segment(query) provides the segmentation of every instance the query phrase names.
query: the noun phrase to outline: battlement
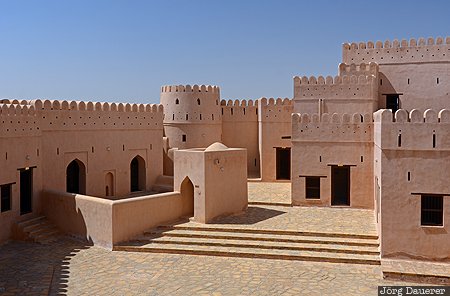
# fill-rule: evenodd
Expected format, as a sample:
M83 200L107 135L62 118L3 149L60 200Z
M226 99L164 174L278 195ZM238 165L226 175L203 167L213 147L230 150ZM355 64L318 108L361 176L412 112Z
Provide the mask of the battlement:
M163 106L160 104L141 104L119 103L97 102L74 101L56 100L41 100L34 100L28 102L34 106L36 110L43 110L47 111L54 110L90 111L119 112L144 112L159 113L163 113Z
M374 41L354 43L344 43L342 47L343 52L343 63L375 62L379 64L405 63L412 62L422 62L445 61L449 61L450 51L450 37L443 38L439 37L435 38L429 37L428 39L420 38L417 40L413 38L409 40L403 39L400 41L396 39L392 41L388 40L384 42L380 41L372 42Z
M335 76L334 78L328 75L325 79L323 76L314 77L316 76L309 76L311 77L303 76L302 77L296 76L294 78L294 86L317 85L347 85L352 84L356 85L357 84L361 85L372 84L375 82L375 78L373 76L361 75L358 76L354 75L344 75L340 76Z
M450 109L443 109L438 112L429 108L423 112L416 109L411 110L409 113L405 110L401 109L396 111L394 115L390 109L382 109L374 113L374 121L377 132L374 141L376 146L382 149L397 150L425 150L430 151L435 150L443 150L450 151L450 139L449 135L450 127Z
M229 121L238 122L257 122L258 115L258 111L257 100L254 101L250 99L251 100L232 100L221 100L220 104L222 116L222 121L225 122Z
M256 106L257 104L257 100L253 101L252 99L247 100L245 99L241 100L235 99L236 100L227 99L229 100L223 99L222 99L220 103L221 106L234 107L249 107Z
M416 109L411 110L409 113L403 109L399 109L394 113L389 109L382 109L374 113L374 122L385 123L450 123L450 109L443 109L438 112L431 109L427 109L423 113Z
M312 114L304 113L293 113L291 117L292 123L292 141L301 142L363 142L368 143L372 142L373 128L373 119L371 113L359 114L361 113L355 113L351 114L347 113L340 114L336 113L331 114L327 113L320 115L316 113Z
M37 116L35 111L35 107L31 105L14 104L6 103L0 103L0 137L15 137L32 136L37 135L40 131L39 117Z
M220 89L218 86L204 85L198 85L194 84L196 85L166 85L161 87L161 93L170 93L191 92L204 92L220 94Z
M274 99L276 98L261 98L257 100L258 102L258 120L261 122L290 122L290 115L292 114L294 105L292 100L285 98L284 99L280 98Z
M369 76L374 75L372 76L378 77L379 71L379 67L377 63L371 62L369 63L363 63L359 64L351 63L353 64L340 63L338 68L339 70L339 76L359 76L363 75L365 76Z

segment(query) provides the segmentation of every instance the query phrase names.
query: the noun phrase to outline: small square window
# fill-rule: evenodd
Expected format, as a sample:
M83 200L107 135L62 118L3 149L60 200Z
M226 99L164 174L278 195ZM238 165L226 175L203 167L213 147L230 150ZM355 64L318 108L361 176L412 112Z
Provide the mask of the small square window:
M11 195L12 189L11 191L12 185L13 184L7 184L5 185L1 185L0 188L1 193L0 191L1 200L0 198L1 212L11 211Z
M421 195L421 225L426 226L443 226L443 196L435 195Z
M186 142L186 135L184 135L186 134L182 135L182 142Z
M306 188L306 199L320 199L320 177L307 177L305 178Z

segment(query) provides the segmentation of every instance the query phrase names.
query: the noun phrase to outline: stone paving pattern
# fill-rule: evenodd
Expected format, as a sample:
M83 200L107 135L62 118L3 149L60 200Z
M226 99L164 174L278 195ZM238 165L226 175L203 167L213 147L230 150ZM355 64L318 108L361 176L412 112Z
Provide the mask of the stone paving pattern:
M291 204L291 183L289 182L276 183L264 182L248 182L248 198L249 202L255 202L276 203Z
M405 282L386 281L382 278L381 267L353 264L321 263L294 261L183 255L123 252L113 252L62 236L58 242L47 245L25 242L10 242L0 246L0 295L205 295L377 295L377 285L401 285ZM300 208L251 206L248 214L229 218L221 223L246 223L239 227L247 225L272 229L300 229L359 233L366 234L374 229L367 220L374 221L371 211L344 209ZM254 192L270 190L267 184L260 183L265 189L255 189ZM341 221L340 225L329 221L333 217Z

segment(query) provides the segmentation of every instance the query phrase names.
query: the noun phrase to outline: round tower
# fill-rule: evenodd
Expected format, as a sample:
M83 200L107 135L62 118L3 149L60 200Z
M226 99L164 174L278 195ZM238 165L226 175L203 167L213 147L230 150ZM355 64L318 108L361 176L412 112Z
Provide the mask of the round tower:
M169 141L170 148L177 148L181 149L192 148L205 148L215 142L221 142L222 126L222 120L220 102L220 92L219 87L215 86L195 85L191 86L187 85L162 86L161 90L160 101L164 108L164 132Z

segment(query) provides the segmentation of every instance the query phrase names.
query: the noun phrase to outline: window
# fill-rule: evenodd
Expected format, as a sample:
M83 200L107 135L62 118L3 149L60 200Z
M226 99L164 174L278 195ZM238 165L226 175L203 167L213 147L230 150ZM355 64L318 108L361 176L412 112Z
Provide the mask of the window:
M306 199L320 199L320 177L306 177L305 184L306 182Z
M1 208L1 212L11 211L11 195L12 189L11 191L12 184L4 184L6 185L1 185L0 188L1 193L0 194L1 198L0 202Z
M179 104L179 99L177 98L175 102L177 104Z
M197 100L197 104L200 105L201 105L201 102L199 98Z
M443 226L443 196L439 195L421 195L421 226Z
M182 135L182 142L186 142L186 135L184 135L186 134Z

